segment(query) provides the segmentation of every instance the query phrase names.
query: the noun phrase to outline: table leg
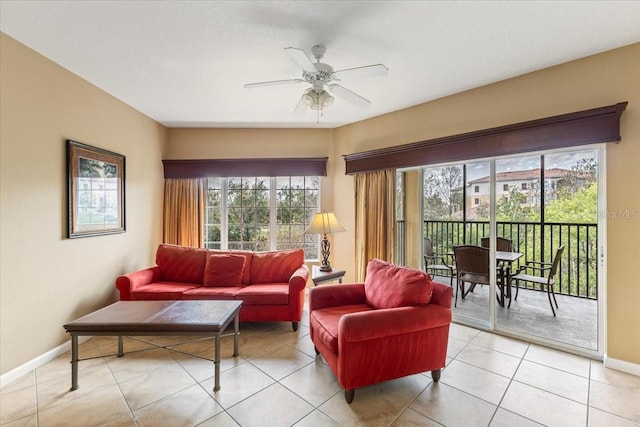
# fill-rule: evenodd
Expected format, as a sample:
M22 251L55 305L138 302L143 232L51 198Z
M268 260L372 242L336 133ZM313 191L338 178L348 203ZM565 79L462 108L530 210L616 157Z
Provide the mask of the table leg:
M124 354L123 349L123 337L124 336L120 335L118 337L118 348L117 357L123 357Z
M219 334L215 336L215 355L214 364L215 368L214 377L214 392L220 390L220 336Z
M508 308L510 308L512 298L511 291L511 276L512 278L511 270L511 266L509 263L506 268L506 281L505 285L507 288L507 296L509 300Z
M74 390L78 389L78 335L71 335L71 344L72 348L71 353L71 371L72 383L70 391L74 391Z
M237 312L235 316L234 323L234 350L233 357L237 357L239 353L238 349L239 335L239 311Z

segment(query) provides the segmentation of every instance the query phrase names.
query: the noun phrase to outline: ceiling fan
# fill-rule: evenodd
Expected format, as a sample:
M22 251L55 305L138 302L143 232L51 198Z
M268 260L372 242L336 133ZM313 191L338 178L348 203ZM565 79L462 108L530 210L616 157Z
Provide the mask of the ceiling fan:
M333 103L334 99L332 93L353 104L361 107L369 105L370 101L337 83L343 79L387 76L388 68L382 64L375 64L335 71L330 65L320 62L326 50L324 46L316 45L311 48L311 55L316 59L315 63L303 49L292 47L285 48L285 52L302 68L302 78L268 81L244 84L244 88L253 88L278 85L304 83L308 83L312 86L305 90L293 111L300 112L306 107L321 112Z

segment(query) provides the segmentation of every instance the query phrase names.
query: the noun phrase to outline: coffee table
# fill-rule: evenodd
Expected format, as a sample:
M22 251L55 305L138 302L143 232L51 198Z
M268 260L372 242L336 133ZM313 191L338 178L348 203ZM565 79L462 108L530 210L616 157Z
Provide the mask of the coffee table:
M214 362L215 380L214 391L220 390L220 337L233 319L234 323L234 357L238 357L239 315L242 301L228 300L205 300L181 301L119 301L64 325L65 330L71 335L72 350L71 354L72 382L71 391L76 390L78 386L78 336L118 336L118 357L124 356L123 345L123 336L202 336L215 338L215 355Z

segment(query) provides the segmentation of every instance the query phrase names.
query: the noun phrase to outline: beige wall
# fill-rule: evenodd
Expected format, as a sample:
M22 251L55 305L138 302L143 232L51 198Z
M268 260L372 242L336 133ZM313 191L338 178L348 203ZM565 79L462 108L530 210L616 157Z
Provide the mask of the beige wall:
M618 216L607 220L608 241L607 312L608 356L640 365L640 317L640 282L629 278L629 269L637 263L638 250L632 250L640 241L640 197L631 184L640 181L640 43L629 46L515 78L336 129L335 139L337 155L347 154L477 130L629 101L629 105L622 117L622 143L607 145L607 203L609 212L630 212L633 218ZM348 280L353 278L354 259L353 226L353 178L345 175L344 162L337 162L333 179L335 188L340 190L336 195L334 209L349 232L335 235L334 255L349 272Z
M5 373L51 350L69 339L62 327L64 323L116 300L114 281L116 275L150 265L161 237L162 215L162 171L161 160L166 139L166 129L128 106L5 35L0 33L0 339L0 372ZM126 155L126 234L71 239L66 239L66 184L65 139L72 139Z

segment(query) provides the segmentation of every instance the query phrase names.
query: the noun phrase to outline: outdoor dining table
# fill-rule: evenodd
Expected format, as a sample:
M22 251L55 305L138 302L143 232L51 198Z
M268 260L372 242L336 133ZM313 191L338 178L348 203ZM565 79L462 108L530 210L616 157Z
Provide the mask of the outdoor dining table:
M504 251L496 251L496 261L501 262L505 264L504 269L498 270L502 272L503 286L499 286L500 290L499 296L497 295L498 302L503 308L505 305L505 297L509 298L509 303L508 307L510 307L511 301L511 286L512 268L512 264L522 257L524 253ZM453 250L446 253L455 259ZM504 291L506 286L506 292Z

